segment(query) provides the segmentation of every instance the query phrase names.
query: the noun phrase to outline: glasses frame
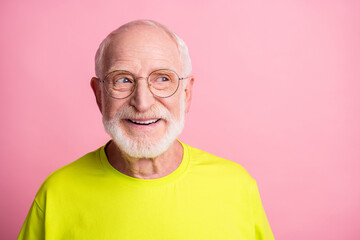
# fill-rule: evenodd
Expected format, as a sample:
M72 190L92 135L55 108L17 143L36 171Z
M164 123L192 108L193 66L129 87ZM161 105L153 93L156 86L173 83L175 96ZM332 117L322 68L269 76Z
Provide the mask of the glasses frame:
M124 99L132 95L135 90L137 86L137 80L142 78L145 79L146 79L148 88L149 90L153 95L154 96L161 98L167 98L173 96L177 91L179 87L180 83L180 81L190 77L179 77L179 75L174 71L170 69L157 69L153 71L146 77L137 77L132 73L130 71L124 70L115 70L108 73L104 78L105 79L100 79L100 82L104 84L105 84L105 81L109 75L115 72L125 72L130 74L133 78L135 83L133 84L133 88L129 95L119 98L120 97L115 97L110 94L105 86L104 87L105 90L109 97L116 99ZM178 83L174 92L168 96L164 96L166 97L159 96L154 93L153 92L150 87L151 85L149 82L149 78L154 72L161 71L165 71L163 70L169 71L175 74L178 79Z

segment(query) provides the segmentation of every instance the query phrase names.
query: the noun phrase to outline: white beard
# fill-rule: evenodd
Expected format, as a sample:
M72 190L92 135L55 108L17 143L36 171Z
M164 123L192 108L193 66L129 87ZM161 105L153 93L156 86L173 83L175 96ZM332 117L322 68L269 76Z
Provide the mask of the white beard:
M164 107L160 105L159 106L155 105L148 111L144 113L139 113L135 112L134 108L129 106L125 109L119 109L115 116L111 119L105 119L103 116L103 124L106 131L112 138L118 148L129 156L135 158L153 158L157 157L169 149L170 147L183 130L185 121L185 95L183 92L180 101L180 116L179 120L174 119L169 111ZM159 141L154 141L150 136L142 135L139 137L127 136L118 124L124 119L133 119L140 118L160 118L168 122L168 127L164 136Z

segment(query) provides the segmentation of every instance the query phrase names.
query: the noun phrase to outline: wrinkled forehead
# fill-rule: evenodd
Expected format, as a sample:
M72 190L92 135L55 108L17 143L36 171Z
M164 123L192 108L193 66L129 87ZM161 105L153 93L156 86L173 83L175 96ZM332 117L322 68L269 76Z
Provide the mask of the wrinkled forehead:
M148 64L151 63L155 66L166 67L173 65L174 70L181 71L181 65L180 54L175 40L165 31L154 26L140 25L136 25L122 29L121 29L109 35L108 43L105 49L103 62L104 66L104 72L106 73L110 69L121 63L128 64L142 65L144 63Z

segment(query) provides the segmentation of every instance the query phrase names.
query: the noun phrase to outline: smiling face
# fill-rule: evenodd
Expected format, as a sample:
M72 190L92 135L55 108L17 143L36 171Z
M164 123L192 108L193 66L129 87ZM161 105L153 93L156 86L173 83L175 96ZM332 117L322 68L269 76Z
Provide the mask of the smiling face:
M128 97L123 99L115 99L109 96L105 91L102 84L94 79L92 81L92 86L96 95L98 104L103 115L103 120L106 131L107 131L121 150L132 157L138 158L145 157L152 158L158 156L169 148L181 132L184 124L184 114L188 111L191 99L191 91L193 79L189 78L181 81L179 88L175 94L167 98L160 98L153 95L150 91L147 84L146 77L155 70L160 69L169 69L176 72L182 77L182 64L180 60L179 53L176 43L166 32L153 26L143 25L136 25L122 30L117 34L112 36L109 45L105 48L102 77L115 70L123 70L131 72L134 76L138 78L136 88L132 94ZM185 88L184 81L188 81Z

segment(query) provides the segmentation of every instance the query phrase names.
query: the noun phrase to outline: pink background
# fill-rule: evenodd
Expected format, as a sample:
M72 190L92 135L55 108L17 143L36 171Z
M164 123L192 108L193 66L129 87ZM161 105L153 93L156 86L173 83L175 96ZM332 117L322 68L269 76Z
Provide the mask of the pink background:
M277 240L346 239L360 239L360 160L360 1L289 1L283 0L265 1L194 1L155 0L151 1L130 0L126 1L6 1L0 3L1 45L0 63L1 77L1 147L2 159L0 164L1 204L0 239L15 239L37 190L44 179L54 170L101 146L109 139L103 130L101 118L88 82L94 74L94 54L100 42L111 30L128 21L141 18L148 18L160 21L175 30L188 44L193 62L193 73L196 78L192 107L187 117L186 128L180 139L191 145L239 163L244 166L258 182L264 205L275 236Z

